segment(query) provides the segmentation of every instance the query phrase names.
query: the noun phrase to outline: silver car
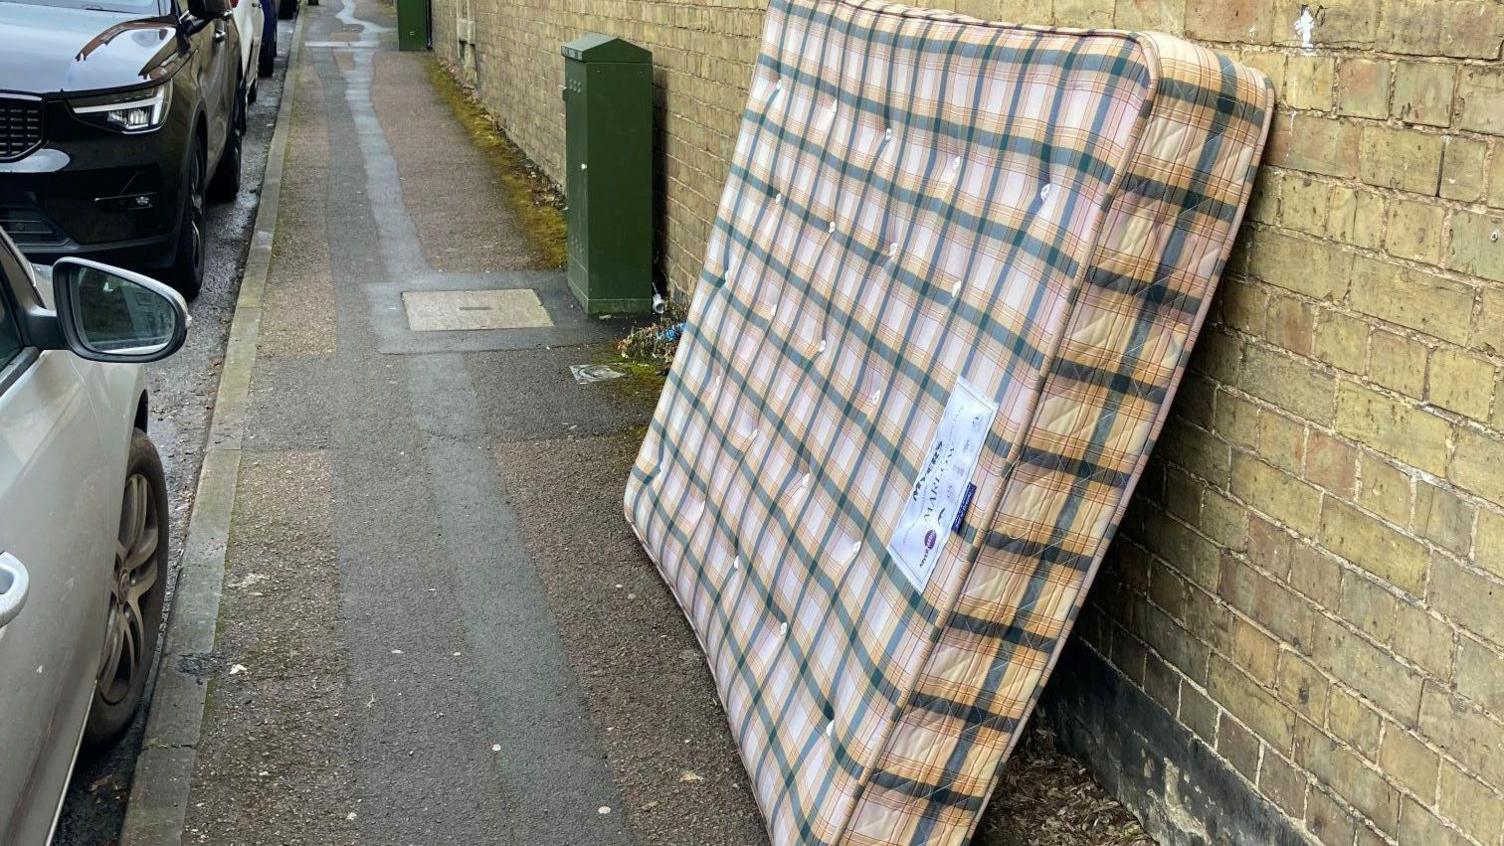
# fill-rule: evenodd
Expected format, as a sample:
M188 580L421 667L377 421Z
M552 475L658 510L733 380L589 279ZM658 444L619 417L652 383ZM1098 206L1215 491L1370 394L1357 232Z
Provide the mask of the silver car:
M161 461L146 434L147 399L141 363L162 359L182 346L189 318L179 294L148 278L87 260L64 258L52 267L50 290L44 290L9 238L0 232L0 844L37 844L49 839L80 742L109 742L129 725L149 675L162 616L168 563L168 509Z

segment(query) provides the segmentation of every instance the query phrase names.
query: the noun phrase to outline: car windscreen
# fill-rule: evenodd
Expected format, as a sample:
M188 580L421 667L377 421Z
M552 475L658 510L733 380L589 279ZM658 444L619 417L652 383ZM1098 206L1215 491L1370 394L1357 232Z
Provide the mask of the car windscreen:
M149 15L159 14L161 9L160 0L0 0L0 9L7 3L22 5L41 6L79 10Z

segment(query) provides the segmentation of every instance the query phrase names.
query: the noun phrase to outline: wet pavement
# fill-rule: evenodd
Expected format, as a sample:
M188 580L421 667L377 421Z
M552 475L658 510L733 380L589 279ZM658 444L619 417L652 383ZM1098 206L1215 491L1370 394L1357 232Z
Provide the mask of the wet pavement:
M149 432L164 462L172 513L170 542L176 571L199 473L227 335L245 263L271 136L276 122L293 22L283 21L279 30L280 55L274 77L259 80L257 101L249 106L243 152L242 191L235 201L209 205L205 283L199 296L188 305L193 321L184 347L169 359L147 367L150 409ZM120 742L107 750L81 751L61 813L54 841L59 846L100 846L113 843L119 830L145 721L143 712Z

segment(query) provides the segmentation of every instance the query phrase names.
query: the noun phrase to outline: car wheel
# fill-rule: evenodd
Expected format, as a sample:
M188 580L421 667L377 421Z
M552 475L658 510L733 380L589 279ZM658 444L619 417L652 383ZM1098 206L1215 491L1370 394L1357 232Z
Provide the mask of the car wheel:
M298 0L278 0L278 17L282 19L294 19L298 13Z
M241 98L237 96L237 116L229 127L224 149L209 188L210 194L214 199L224 201L233 200L240 192L241 182L245 106Z
M196 297L201 289L205 270L206 251L205 246L205 150L198 144L189 161L188 178L181 202L179 233L169 280L171 285L188 298Z
M252 104L258 101L259 95L259 75L252 79L247 97L247 102Z
M128 728L142 699L144 688L154 661L159 629L163 618L166 577L169 565L168 508L163 468L156 449L143 431L136 430L131 441L113 574L105 643L101 656L93 702L85 729L85 741L96 746L114 741Z
M258 54L258 63L257 68L258 76L262 78L268 78L272 76L274 72L275 56L275 42L264 42L262 48Z

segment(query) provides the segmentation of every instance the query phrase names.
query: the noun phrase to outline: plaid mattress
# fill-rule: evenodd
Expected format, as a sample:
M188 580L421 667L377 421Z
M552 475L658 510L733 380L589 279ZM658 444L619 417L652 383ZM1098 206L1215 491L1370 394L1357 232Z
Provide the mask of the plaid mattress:
M678 355L625 492L626 515L684 609L704 648L775 844L956 844L966 842L1056 658L1158 432L1242 216L1272 111L1272 89L1261 74L1170 36L1018 27L893 5L845 0L772 0L743 122Z

